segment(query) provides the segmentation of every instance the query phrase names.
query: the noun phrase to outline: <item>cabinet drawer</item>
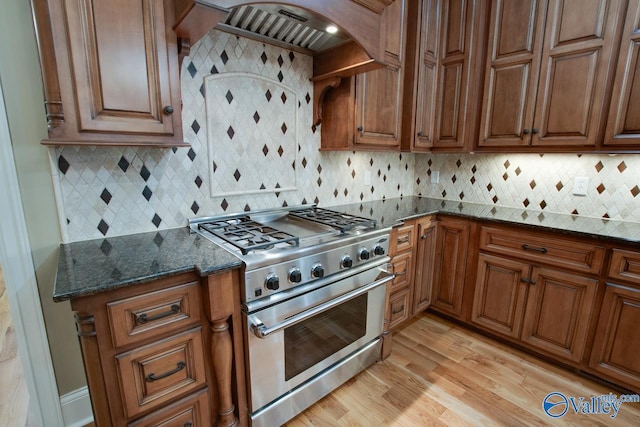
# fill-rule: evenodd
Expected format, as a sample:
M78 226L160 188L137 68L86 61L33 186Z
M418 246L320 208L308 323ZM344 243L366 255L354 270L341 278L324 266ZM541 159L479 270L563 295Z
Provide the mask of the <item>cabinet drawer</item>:
M640 285L640 253L617 249L613 249L608 274L610 278L629 281Z
M120 383L126 411L128 417L133 417L143 412L160 407L168 401L185 394L196 390L206 383L201 328L196 328L167 339L116 356L116 361Z
M391 289L392 293L409 286L412 282L413 270L413 252L406 252L396 256L392 259L391 263L393 267L393 272L397 275L392 282Z
M390 242L390 247L389 252L392 257L400 252L412 250L415 245L416 237L415 226L413 222L393 229L391 233Z
M410 302L409 298L410 298L409 290L406 289L399 292L392 294L389 301L389 327L390 329L394 327L403 322L409 318Z
M199 427L204 427L212 425L211 420L208 401L209 397L206 389L196 394L171 405L134 422L129 424L130 427L180 427L184 426Z
M114 346L120 347L150 338L160 333L173 332L200 321L200 287L198 282L192 282L177 286L146 294L115 301L107 304L111 332Z
M606 248L570 239L564 239L541 233L532 233L515 229L507 229L487 227L482 227L480 239L480 249L510 256L523 258L530 262L538 262L567 269L594 274L598 274L602 267Z

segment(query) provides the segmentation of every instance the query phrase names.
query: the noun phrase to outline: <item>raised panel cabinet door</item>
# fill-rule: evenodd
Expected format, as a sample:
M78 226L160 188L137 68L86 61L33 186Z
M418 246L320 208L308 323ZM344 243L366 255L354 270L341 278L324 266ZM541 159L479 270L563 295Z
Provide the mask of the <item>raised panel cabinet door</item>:
M462 312L462 302L466 269L466 262L469 243L470 225L468 221L444 218L438 221L436 270L433 285L432 306L454 316L460 316Z
M530 144L535 103L547 5L548 0L523 0L519 1L501 0L493 0L491 9L482 106L478 146L526 146Z
M406 36L406 15L405 0L397 0L388 7L394 8L386 13L387 20L386 32L393 35L392 40L387 40L385 56L391 58L389 66L355 76L356 83L355 122L354 147L366 146L381 147L387 148L400 146L400 136L402 105L403 71L404 59L402 53Z
M522 320L528 289L527 283L531 268L528 264L508 259L480 253L479 257L471 319L473 323L482 327L513 338L519 338L522 325Z
M433 146L437 91L438 61L440 46L441 30L441 14L442 0L422 0L422 17L420 33L418 60L416 109L415 126L415 136L412 149L427 150Z
M612 283L607 283L604 298L591 353L589 367L604 376L635 391L640 391L640 359L638 355L640 347L640 289L627 287Z
M530 289L525 312L521 340L533 346L578 364L582 359L594 306L594 299L599 280L561 271L537 267L533 269L529 285Z
M479 22L478 12L481 8L478 2L471 0L448 0L443 2L442 13L442 30L440 56L437 84L437 103L435 117L434 139L433 144L434 148L463 148L465 143L465 131L467 124L472 122L469 117L472 101L470 95L472 68L471 58L474 28Z
M416 255L416 263L414 285L413 312L414 314L425 310L430 306L433 281L435 260L436 256L437 230L437 222L433 219L423 219L418 222L418 239Z
M540 69L539 86L532 132L532 146L594 146L604 130L604 114L608 83L611 78L613 67L614 44L619 27L621 0L552 0L549 4Z
M172 75L170 60L176 59L168 53L164 0L114 0L109 2L89 0L64 0L69 35L70 59L73 76L79 132L95 132L170 136L174 134L177 120L181 120L179 99L173 99L172 91L180 90L174 86L179 84L178 76Z
M620 48L614 85L610 107L604 144L609 145L640 146L640 5L640 0L630 0L628 6Z

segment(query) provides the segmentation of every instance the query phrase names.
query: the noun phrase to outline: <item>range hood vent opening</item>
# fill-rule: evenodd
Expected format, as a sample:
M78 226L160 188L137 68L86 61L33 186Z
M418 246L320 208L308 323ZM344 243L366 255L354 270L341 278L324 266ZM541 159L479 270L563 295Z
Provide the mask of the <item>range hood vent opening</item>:
M351 38L343 31L331 34L326 31L327 27L334 24L317 15L297 7L271 4L254 4L239 6L231 9L224 22L218 25L221 30L307 54L313 55L345 43Z

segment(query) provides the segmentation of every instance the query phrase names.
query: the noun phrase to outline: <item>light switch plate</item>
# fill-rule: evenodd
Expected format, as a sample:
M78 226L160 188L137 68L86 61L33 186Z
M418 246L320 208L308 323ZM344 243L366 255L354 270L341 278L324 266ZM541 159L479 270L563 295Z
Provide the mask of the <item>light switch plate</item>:
M589 183L589 178L587 177L575 177L573 190L573 194L579 196L586 196L587 194Z
M439 182L439 171L432 171L431 174L431 183L434 184L438 184Z

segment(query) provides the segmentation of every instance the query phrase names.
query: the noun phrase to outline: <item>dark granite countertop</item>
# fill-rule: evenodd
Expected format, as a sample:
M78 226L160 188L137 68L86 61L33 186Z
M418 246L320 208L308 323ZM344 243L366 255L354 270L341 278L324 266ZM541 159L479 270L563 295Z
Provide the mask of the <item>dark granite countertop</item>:
M411 196L398 198L336 206L330 208L355 215L364 216L376 219L380 226L394 226L405 220L427 215L439 213L499 223L521 225L579 236L599 238L621 243L640 243L640 223L636 223L616 220L594 218L565 214L552 213L474 203L443 200Z
M191 233L189 227L93 240L61 245L53 298L56 302L142 283L194 270L202 276L243 266L241 260L199 235ZM594 237L620 243L640 244L640 224L636 223L571 215L550 213L465 202L450 201L412 196L328 207L334 210L375 219L381 227L396 226L409 219L438 213L498 223L521 225L579 236Z
M202 276L242 266L242 261L230 253L199 235L191 233L188 227L182 228L63 244L60 247L57 273L53 297L54 301L61 301L142 283L191 271L195 271Z

